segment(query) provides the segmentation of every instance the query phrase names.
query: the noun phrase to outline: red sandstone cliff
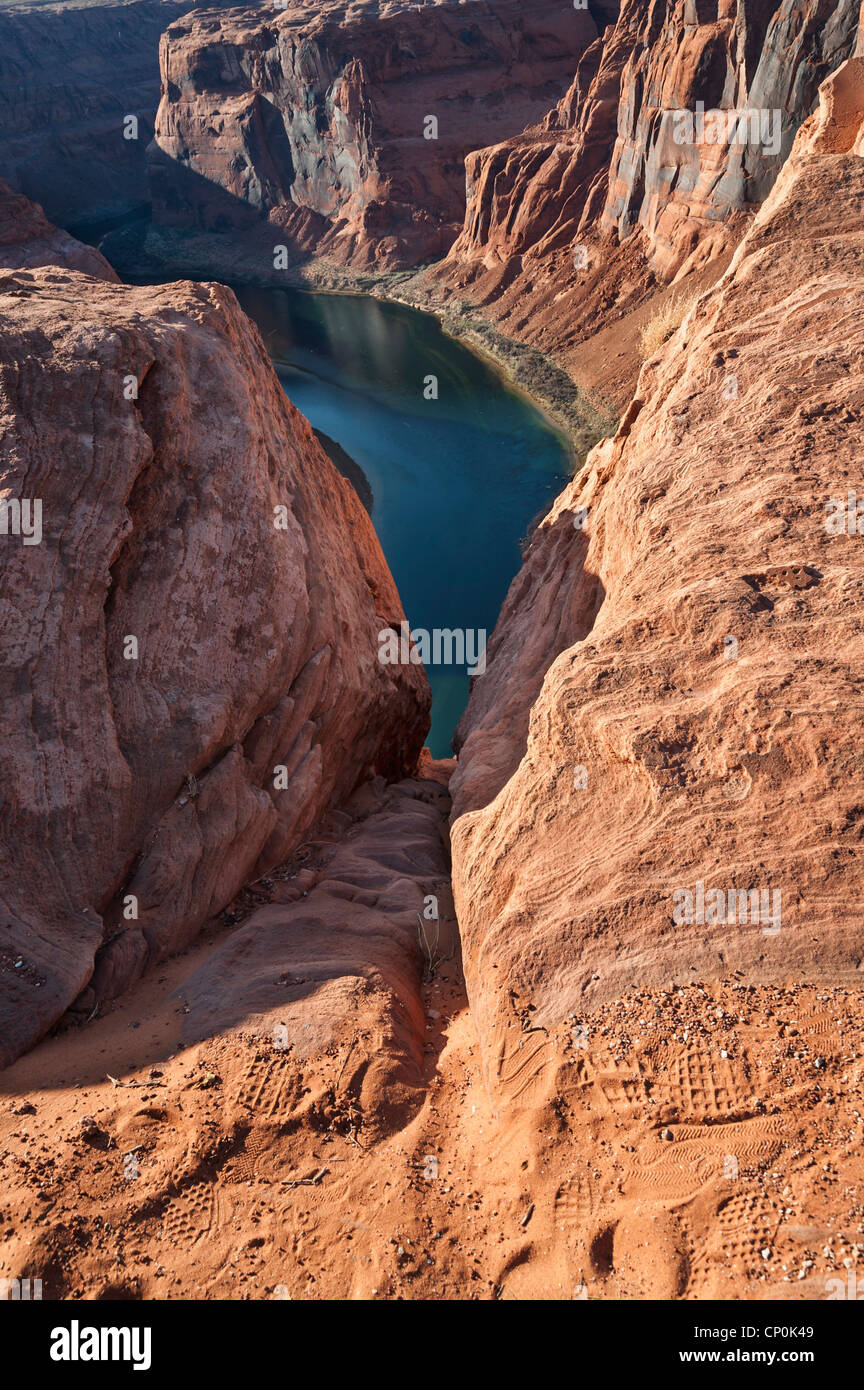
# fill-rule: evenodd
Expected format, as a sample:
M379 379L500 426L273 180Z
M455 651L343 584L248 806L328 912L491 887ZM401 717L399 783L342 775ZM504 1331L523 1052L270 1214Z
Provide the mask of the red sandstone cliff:
M488 1076L507 1090L543 1064L518 1057L520 1028L513 998L532 1003L531 1023L549 1030L632 988L712 979L860 981L864 960L860 915L862 818L859 749L850 733L864 718L861 627L864 605L864 523L855 511L864 428L864 225L864 60L855 57L822 86L820 111L800 131L792 154L719 285L699 300L679 331L644 368L617 437L601 443L542 524L509 594L459 730L461 749L452 788L454 886L471 1000L483 1041ZM753 890L781 894L776 922L736 903L730 924L715 895L701 920L675 914L701 883L707 893Z
M6 744L0 822L0 1058L27 1046L99 962L83 1003L90 1026L47 1041L5 1073L0 1135L5 1199L0 1272L44 1277L48 1298L826 1298L860 1283L861 897L862 505L864 55L838 68L724 277L644 370L616 438L603 442L539 528L507 601L462 725L452 845L472 1014L464 1010L457 962L432 955L419 910L432 893L449 928L442 789L432 780L355 779L408 767L425 724L426 691L414 672L390 680L357 636L401 611L363 514L279 392L259 342L227 291L211 285L137 291L62 266L84 253L18 200L0 196L0 246L27 269L1 275L4 483L34 482L46 502L43 546L3 543L1 643ZM600 150L611 110L579 101L596 136L566 168L577 210L618 200L657 130L617 140L612 195ZM94 1005L177 945L236 887L305 837L283 870L244 892L228 932L152 971L104 1018ZM643 228L614 260L644 292L646 252L662 223L706 249L705 212L654 187ZM798 5L783 18L802 91L831 47L832 16ZM769 919L712 920L709 893L769 892ZM732 51L721 23L688 8L684 38L699 53ZM580 67L579 82L618 81L611 36ZM697 920L675 920L675 895L705 887ZM290 773L289 791L273 796L266 770L279 757ZM555 246L556 178L544 176L544 207ZM561 331L579 331L579 302L561 296ZM263 519L284 498L288 528L277 541ZM136 666L117 655L130 632L142 639ZM330 797L343 803L314 832L305 828ZM129 891L144 909L136 923L117 913ZM524 332L538 328L525 278ZM647 69L677 61L658 44ZM138 401L121 392L131 366Z
M466 160L468 200L464 227L443 265L431 272L434 290L476 303L508 333L554 353L581 380L598 385L592 365L600 358L605 389L628 394L631 354L620 372L614 359L629 331L621 318L638 309L659 284L698 270L697 289L720 271L717 258L732 250L778 175L798 127L814 106L819 82L853 52L858 0L785 0L755 8L727 0L702 5L689 0L624 0L619 17L583 55L570 91L542 123L505 142L472 152ZM706 109L758 111L766 125L757 142L739 143L737 127L722 139L716 123L690 133L676 112L695 112L700 101ZM602 326L613 323L616 340L579 350Z
M282 226L290 246L359 265L409 265L442 256L460 230L465 208L464 159L470 150L506 136L541 118L566 88L579 55L597 35L591 14L548 0L526 7L518 0L477 0L411 5L395 0L386 4L292 6L282 11L233 10L222 14L198 12L171 25L160 45L163 90L150 157L155 212L162 223L215 230L242 226L263 213Z
M25 544L24 527L4 526L0 634L4 770L0 830L0 1062L7 1063L41 1036L78 995L87 1010L126 987L147 965L184 945L251 878L281 861L322 813L373 772L394 778L413 768L428 726L429 691L422 670L379 665L376 632L403 617L399 599L366 513L282 391L260 339L229 291L215 284L136 289L51 265L2 274L0 490L41 509L41 540Z

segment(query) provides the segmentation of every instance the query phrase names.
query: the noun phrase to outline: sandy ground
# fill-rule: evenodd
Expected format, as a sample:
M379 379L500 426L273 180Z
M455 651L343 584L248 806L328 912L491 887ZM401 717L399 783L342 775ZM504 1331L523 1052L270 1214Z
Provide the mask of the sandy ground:
M419 1108L407 1125L379 1138L367 1133L357 1099L342 1087L349 1055L371 1041L358 1035L302 1067L267 1039L237 1031L178 1051L184 1009L173 990L215 948L212 937L161 968L103 1017L50 1038L0 1077L0 1276L42 1277L45 1299L418 1299L823 1298L843 1296L855 1268L864 1281L864 1167L860 1092L864 1014L857 992L725 985L637 994L554 1036L532 1028L526 1015L519 1076L508 1077L509 1109L500 1114L485 1087L457 960L447 962L423 987L427 1038Z

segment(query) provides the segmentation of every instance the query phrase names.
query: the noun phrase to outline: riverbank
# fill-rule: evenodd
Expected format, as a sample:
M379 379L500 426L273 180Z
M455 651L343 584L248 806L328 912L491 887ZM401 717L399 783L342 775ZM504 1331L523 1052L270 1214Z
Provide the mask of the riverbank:
M401 305L435 317L446 334L467 346L493 364L511 388L522 394L566 439L572 453L572 472L577 473L597 440L616 433L619 414L612 401L600 393L581 390L569 373L548 355L505 334L464 299L456 312L426 277L428 265L401 271L355 271L322 258L297 258L284 268L274 268L279 231L265 223L239 240L227 234L203 233L195 235L138 222L110 232L99 245L123 279L149 278L166 272L181 273L192 279L218 279L229 283L265 288L290 288L322 293L366 296Z
M307 287L242 284L227 277L243 310L257 326L286 394L315 428L336 443L362 472L374 497L373 523L413 630L459 633L465 655L490 634L520 563L526 532L547 512L567 482L573 464L569 440L525 394L511 386L496 365L445 331L436 316L373 295L313 292ZM435 756L449 756L451 739L468 697L470 660L452 655L430 661L428 673L434 696L429 744Z

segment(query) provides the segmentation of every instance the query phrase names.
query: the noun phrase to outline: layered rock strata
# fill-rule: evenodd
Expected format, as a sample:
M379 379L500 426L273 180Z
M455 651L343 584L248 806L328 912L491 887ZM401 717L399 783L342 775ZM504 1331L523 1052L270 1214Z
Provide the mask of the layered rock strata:
M231 231L267 214L280 227L287 246L359 265L411 265L443 255L461 228L465 206L464 158L470 150L513 133L544 115L566 88L579 54L597 37L591 12L546 2L526 8L516 0L444 0L431 4L293 5L277 12L238 9L223 13L199 12L171 24L161 43L162 95L150 157L154 207L162 225Z
M617 436L600 444L540 527L506 602L457 735L461 749L454 782L454 891L463 937L468 985L493 1077L520 1034L515 995L538 1027L551 1027L631 988L710 979L861 981L864 957L860 912L862 820L859 755L852 731L864 717L861 637L864 567L859 471L864 409L864 227L864 60L855 57L822 86L820 111L805 124L782 174L718 286L699 300L679 330L644 368Z
M623 350L631 360L643 321L641 307L664 283L693 276L698 291L717 275L777 178L801 121L815 108L818 84L854 51L858 0L789 0L756 8L734 3L693 4L691 0L624 0L619 16L581 57L570 90L545 120L513 138L471 153L466 160L468 199L464 227L443 264L430 273L434 292L476 305L511 335L555 353L585 383L597 385L591 362L601 346L581 351L581 346L608 324L618 343L602 349L604 380L617 396L619 371L614 356Z
M5 1063L35 1041L86 988L80 1004L88 1009L123 989L152 961L180 948L252 878L281 861L316 820L370 774L396 779L413 769L429 724L429 691L422 668L380 665L376 633L403 620L400 601L367 514L279 386L260 337L227 289L213 284L134 289L54 266L5 273L0 284L3 532L1 639L4 719L0 824L0 1058Z

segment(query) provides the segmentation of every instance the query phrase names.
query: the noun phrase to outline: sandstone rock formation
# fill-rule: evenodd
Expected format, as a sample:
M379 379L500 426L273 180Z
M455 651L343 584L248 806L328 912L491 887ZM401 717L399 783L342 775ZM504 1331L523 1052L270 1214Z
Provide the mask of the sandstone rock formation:
M110 281L117 281L116 273L99 251L78 241L49 222L40 207L22 195L13 193L7 184L0 180L0 268L30 268L38 266L59 265Z
M4 528L2 577L3 797L0 819L0 1062L7 1063L41 1036L75 999L88 1011L133 981L147 963L179 949L253 877L280 862L321 814L371 773L394 779L414 768L428 725L429 694L423 670L379 665L376 633L403 618L399 599L367 514L282 391L260 339L228 290L213 284L134 289L51 266L6 273L1 284L2 492L41 508L41 543L30 543L14 519Z
M853 52L857 32L859 0L840 0L826 6L792 0L754 10L719 5L714 15L685 0L668 5L662 30L654 34L647 25L624 70L617 139L611 162L608 196L600 224L625 239L638 223L646 232L651 263L665 279L715 252L711 224L723 223L738 212L754 212L766 198L790 150L797 128L813 108L820 82ZM747 115L747 126L731 128L710 115L719 111ZM705 108L703 123L679 122L677 112L696 112L699 102Z
M43 204L50 218L68 224L103 221L146 206L149 199L145 154L159 97L158 47L160 35L169 22L192 7L192 0L115 0L78 6L61 2L53 5L0 10L0 174L18 191ZM129 115L138 118L137 138L126 138L123 124Z
M331 818L331 824L305 843L302 866L291 864L270 889L271 901L258 909L183 980L176 993L186 1008L182 1040L186 1046L235 1032L250 1033L290 1056L293 1069L355 1041L340 1078L342 1094L354 1096L367 1139L378 1125L389 1127L419 1101L426 1019L419 992L425 966L453 955L456 934L449 880L446 823L450 797L436 781L417 778L386 787L381 779L364 785Z
M857 509L864 403L864 225L864 59L847 61L822 88L820 110L801 129L793 152L719 286L699 299L679 331L645 367L616 438L601 443L537 531L523 571L514 581L458 733L461 747L453 788L454 889L471 996L491 1080L513 1072L522 1018L547 1029L638 986L728 977L859 982L862 978L860 756L851 732L864 716L860 630L864 600L864 524ZM733 898L742 889L768 898Z
M736 4L694 4L692 0L624 0L618 18L581 58L571 89L543 122L502 143L472 152L466 161L468 200L464 227L443 265L431 273L437 289L478 304L510 334L553 352L582 379L593 384L590 359L597 356L597 346L582 354L578 348L604 324L614 323L617 340L623 339L621 317L637 309L658 283L699 271L696 288L704 288L719 257L732 250L777 177L800 122L813 108L819 83L851 54L855 40L858 0L832 0L826 5L789 0L754 8ZM759 112L758 140L711 120L688 131L679 113L697 111ZM614 386L615 362L604 362L604 380Z
M170 25L160 49L163 89L150 156L154 209L162 224L214 230L242 227L264 213L280 226L287 245L359 265L411 265L443 255L462 225L465 203L463 159L471 149L515 132L544 115L570 82L574 64L598 32L590 13L546 0L527 8L517 0L437 0L434 4L368 3L292 6L279 13L236 9L223 14L197 12Z

